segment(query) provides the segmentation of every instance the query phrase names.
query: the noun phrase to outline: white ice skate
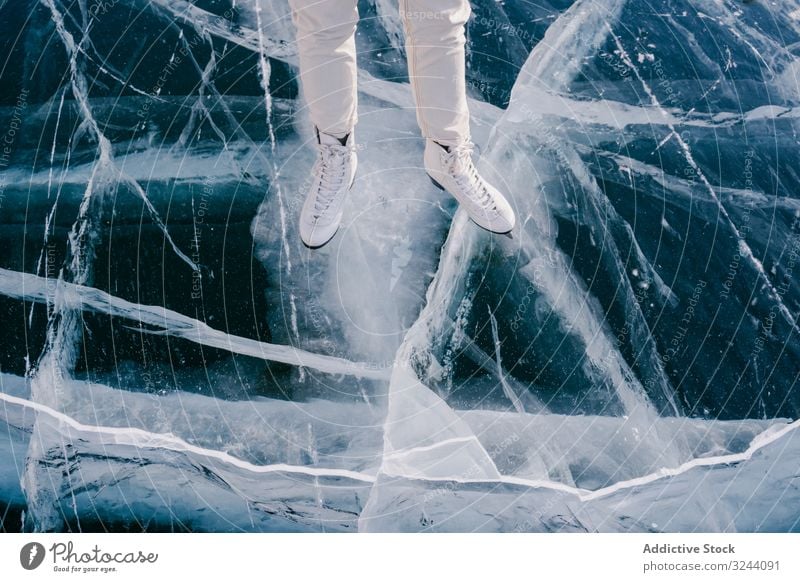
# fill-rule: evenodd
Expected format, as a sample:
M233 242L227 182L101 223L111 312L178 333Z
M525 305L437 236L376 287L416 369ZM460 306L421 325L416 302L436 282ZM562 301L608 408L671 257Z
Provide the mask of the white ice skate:
M510 232L515 224L515 215L509 203L497 189L480 176L471 159L472 144L468 142L462 145L446 148L428 138L424 154L424 165L429 176L436 186L454 196L476 224L489 231L502 234Z
M300 235L303 242L309 248L318 248L330 241L338 230L342 217L342 209L346 196L354 181L357 164L357 156L354 145L354 135L352 131L344 138L340 139L334 136L317 131L318 145L318 156L312 171L312 182L302 209L300 219Z

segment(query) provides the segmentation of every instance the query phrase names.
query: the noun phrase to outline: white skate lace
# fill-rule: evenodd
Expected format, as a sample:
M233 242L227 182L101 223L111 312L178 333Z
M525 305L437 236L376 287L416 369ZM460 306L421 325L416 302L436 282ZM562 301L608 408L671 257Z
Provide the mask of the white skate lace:
M466 143L451 147L449 152L443 153L443 160L448 172L458 186L472 200L485 210L496 210L496 204L484 181L473 164L471 156L474 146L470 141Z
M315 196L313 218L317 220L322 217L341 191L347 168L346 159L355 148L351 146L345 146L325 144L319 144L319 155L314 170L320 177L319 187Z

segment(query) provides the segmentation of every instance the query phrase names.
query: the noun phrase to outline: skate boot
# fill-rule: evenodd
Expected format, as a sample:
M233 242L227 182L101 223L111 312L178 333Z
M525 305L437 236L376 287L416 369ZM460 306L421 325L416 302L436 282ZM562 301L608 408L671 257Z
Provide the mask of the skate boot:
M468 142L457 146L443 146L428 138L424 154L424 165L429 176L436 186L450 193L465 209L472 220L481 227L489 231L502 234L510 232L515 224L515 215L509 203L499 191L480 176L471 159L472 144Z
M318 156L312 171L312 182L301 212L299 229L302 241L309 248L316 249L330 241L338 230L342 217L344 200L354 181L357 165L357 157L354 145L354 135L352 131L342 139L316 130L318 142Z

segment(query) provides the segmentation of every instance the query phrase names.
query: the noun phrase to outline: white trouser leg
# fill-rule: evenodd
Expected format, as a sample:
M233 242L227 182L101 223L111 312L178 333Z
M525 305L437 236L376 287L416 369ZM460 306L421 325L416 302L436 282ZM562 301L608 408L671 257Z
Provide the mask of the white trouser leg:
M423 136L447 145L454 145L469 139L470 135L465 76L465 26L471 15L469 0L400 0L400 10L404 25L409 74L417 108L417 119Z
M358 19L357 0L289 0L299 53L301 81L312 123L322 132L341 135L351 131L357 122L357 78L355 32Z

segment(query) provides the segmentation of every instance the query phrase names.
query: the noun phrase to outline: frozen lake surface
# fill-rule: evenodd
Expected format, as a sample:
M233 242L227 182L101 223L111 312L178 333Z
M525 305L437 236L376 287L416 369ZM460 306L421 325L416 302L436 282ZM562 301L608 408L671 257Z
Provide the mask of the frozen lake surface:
M770 4L735 0L475 1L468 31L468 87L479 168L511 197L520 224L510 238L482 231L425 177L395 0L359 1L359 172L334 242L313 253L300 243L296 223L313 158L312 136L296 79L296 56L287 2L128 0L117 2L26 0L0 7L5 59L0 97L0 238L0 531L800 531L800 142L800 0Z

